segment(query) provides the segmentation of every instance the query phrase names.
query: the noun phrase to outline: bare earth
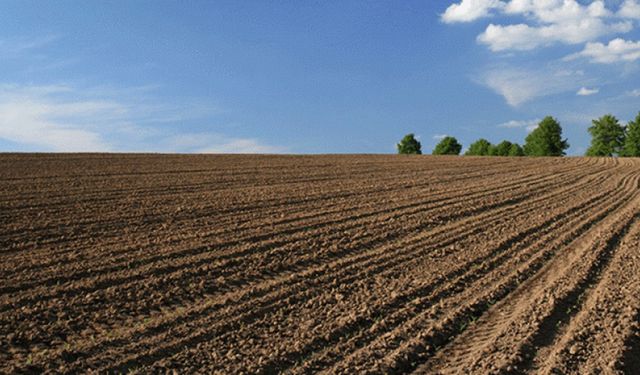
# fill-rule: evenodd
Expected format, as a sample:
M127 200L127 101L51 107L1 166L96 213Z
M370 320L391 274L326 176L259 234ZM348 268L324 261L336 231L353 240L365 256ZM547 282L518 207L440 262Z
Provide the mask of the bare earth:
M267 373L575 373L638 373L640 366L640 160L584 158L497 158L402 156L226 156L72 154L68 155L0 154L0 372L148 372Z

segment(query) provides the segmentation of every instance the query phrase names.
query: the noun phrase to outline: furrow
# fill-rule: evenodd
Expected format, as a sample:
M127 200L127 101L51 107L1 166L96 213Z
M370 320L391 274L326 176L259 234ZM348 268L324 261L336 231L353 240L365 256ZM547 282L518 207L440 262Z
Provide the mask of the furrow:
M285 297L281 297L279 298L283 298ZM446 244L445 243L445 245L446 245ZM347 279L347 281L348 281L348 280Z
M618 240L618 236L629 228L635 220L628 214L617 213L610 217L599 217L598 221L607 221L611 230L604 230L608 242L599 239L598 250L591 250L593 245L590 239L602 233L602 224L576 238L560 256L554 257L552 262L538 275L534 277L503 303L495 307L492 314L474 325L474 329L459 339L469 345L475 345L470 335L484 336L486 344L474 350L474 357L462 357L457 368L461 371L482 372L500 370L517 371L526 366L529 355L535 346L536 335L542 339L551 333L540 329L528 331L522 329L533 327L548 327L548 321L558 322L562 315L551 313L558 306L566 306L567 302L571 302L574 295L571 290L583 291L582 285L586 285L597 276L607 262L604 260ZM444 364L456 361L455 352L465 353L462 348L457 348L454 343L451 349L456 351L443 354ZM635 200L638 192L632 192L632 197L625 203L624 212L633 212L636 208ZM522 343L522 347L516 352L508 348L513 348L514 343ZM595 258L591 263L585 262L586 254ZM568 284L574 286L565 290L558 285ZM590 264L590 268L584 270L584 264ZM587 284L580 284L581 280ZM575 280L580 275L584 276ZM530 325L525 324L530 321Z

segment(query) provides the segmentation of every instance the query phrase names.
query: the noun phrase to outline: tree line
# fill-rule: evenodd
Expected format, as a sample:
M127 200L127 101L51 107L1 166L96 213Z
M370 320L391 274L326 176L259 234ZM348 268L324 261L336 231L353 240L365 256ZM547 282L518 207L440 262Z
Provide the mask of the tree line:
M524 146L505 140L495 145L483 138L479 139L471 144L464 155L487 156L564 156L566 150L570 146L566 139L562 139L562 128L559 122L551 116L546 116L538 125L525 139ZM586 152L586 156L607 156L640 157L640 112L637 117L625 126L620 124L619 120L614 116L610 114L605 115L598 119L592 121L592 125L588 130L592 138L590 146ZM463 147L454 136L445 136L436 146L432 152L433 155L459 155ZM397 145L398 154L422 154L421 145L413 134L407 134Z

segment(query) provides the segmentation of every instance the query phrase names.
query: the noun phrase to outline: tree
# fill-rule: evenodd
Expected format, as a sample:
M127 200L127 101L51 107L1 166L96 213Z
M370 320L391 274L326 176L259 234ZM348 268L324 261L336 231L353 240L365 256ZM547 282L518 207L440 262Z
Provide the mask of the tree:
M516 157L525 156L524 150L523 149L519 144L515 143L513 143L510 148L509 151L508 156L512 156Z
M511 148L513 144L507 140L503 140L503 141L496 145L491 147L489 151L489 155L494 156L508 156Z
M634 157L640 157L640 111L634 121L630 121L626 127L625 139L621 156Z
M539 124L538 127L529 134L525 140L524 153L529 156L561 156L565 155L565 151L569 146L569 145L566 139L562 140L562 129L557 120L550 116L546 116Z
M588 130L592 137L591 144L586 153L587 156L613 156L620 153L624 144L625 138L625 130L624 126L620 125L618 119L610 114L607 114L596 120L592 120L592 125Z
M468 150L465 153L465 155L474 156L472 155L479 156L484 156L489 155L489 151L491 147L492 146L490 142L485 139L481 138L470 145Z
M420 142L416 140L413 133L411 133L404 136L403 138L397 145L398 154L422 154L421 150L421 146Z
M458 142L456 138L449 136L447 136L440 141L436 146L432 153L434 155L459 155L462 148L462 145Z

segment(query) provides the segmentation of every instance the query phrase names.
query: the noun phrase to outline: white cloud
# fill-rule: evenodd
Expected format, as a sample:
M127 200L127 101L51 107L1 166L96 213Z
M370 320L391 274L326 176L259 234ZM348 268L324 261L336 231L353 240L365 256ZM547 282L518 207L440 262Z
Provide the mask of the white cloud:
M510 49L528 50L537 47L541 42L536 38L531 38L532 30L530 26L523 24L505 26L490 24L483 33L477 36L477 41L488 46L493 51L500 51Z
M219 143L206 148L197 150L200 153L220 153L263 154L267 154L282 153L287 152L285 148L267 145L261 143L255 139L226 139Z
M242 138L225 136L212 127L212 131L202 131L196 134L183 134L185 127L202 129L202 122L212 122L212 115L219 113L219 109L208 100L159 100L153 95L160 87L156 85L123 88L104 86L79 88L71 85L32 85L0 83L0 139L14 143L16 148L43 151L145 151L168 152L226 152L265 153L284 152L283 148L267 145L254 138ZM27 71L57 68L75 60L51 60L41 50L60 39L57 35L45 35L40 37L0 38L0 60L20 59Z
M233 153L269 153L286 152L283 148L263 144L258 139L229 137L215 132L203 132L196 134L182 134L176 125L193 118L207 118L209 114L201 104L177 106L163 104L141 94L147 89L132 88L124 90L97 88L78 89L65 85L22 86L5 84L0 86L0 138L30 149L61 152L96 151L218 152Z
M628 92L627 93L628 96L636 97L640 97L640 89L635 89Z
M433 136L433 139L436 140L441 140L448 136L447 134L437 134Z
M461 0L460 4L451 4L441 16L442 21L446 23L465 22L469 22L489 15L492 10L504 6L504 2L497 0Z
M618 12L618 16L625 18L640 19L640 4L635 0L626 0L620 8Z
M288 152L286 148L264 144L258 140L253 138L243 138L229 137L213 132L201 132L199 133L186 133L170 134L164 135L161 144L163 150L171 152L217 153L271 154Z
M600 18L586 18L564 23L557 23L541 26L530 26L526 24L509 25L505 26L491 24L477 38L478 42L485 44L493 51L516 50L529 50L556 43L575 44L586 42L611 33L627 32L632 30L632 23L627 21L610 24L605 24Z
M533 119L531 120L512 120L499 124L498 127L505 128L524 128L529 129L537 127L537 124L541 121L538 119Z
M541 95L543 90L536 79L525 72L513 69L515 70L497 70L491 71L486 75L484 83L493 90L504 97L508 104L512 106L517 106Z
M592 18L607 17L611 16L612 12L607 9L604 2L600 0L594 1L588 5L583 5L575 0L512 0L504 7L505 13L514 15L521 14L540 22L545 23L556 23L579 20L588 17Z
M534 119L530 120L512 120L499 124L498 127L515 129L516 128L524 128L528 132L530 132L537 128L540 121L539 119Z
M581 71L545 69L535 70L531 70L519 68L499 68L488 71L480 82L505 98L508 104L515 107L532 100L541 97L571 90L575 87L577 82L582 82L584 78Z
M608 64L620 62L630 62L640 59L640 42L627 41L620 38L612 39L607 45L598 42L592 43L587 43L583 50L581 52L568 56L563 60L570 60L581 57L588 58L592 63Z
M512 14L523 14L531 16L533 14L538 14L541 12L548 12L554 9L557 9L561 2L556 0L545 1L527 0L511 0L505 7L505 13Z
M28 87L23 90L4 86L0 97L0 137L15 143L38 147L48 151L106 151L110 149L91 124L91 118L99 118L114 109L119 110L117 103L101 102L95 102L83 100L71 102L63 102L54 100L49 97L52 93L61 92L60 88L52 86Z
M599 92L599 89L597 88L590 89L585 87L581 87L577 92L576 95L581 96L588 96L596 94Z
M574 0L547 0L473 1L465 0L450 5L442 16L443 21L448 23L459 22L469 22L489 15L494 11L513 16L523 16L528 22L512 24L499 24L491 23L477 38L478 42L486 45L493 51L518 50L529 50L558 43L569 44L579 44L596 40L602 36L630 32L633 28L633 24L629 19L640 18L640 7L635 0L627 0L616 13L607 8L604 1L596 0L587 5Z

